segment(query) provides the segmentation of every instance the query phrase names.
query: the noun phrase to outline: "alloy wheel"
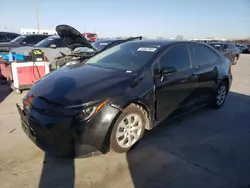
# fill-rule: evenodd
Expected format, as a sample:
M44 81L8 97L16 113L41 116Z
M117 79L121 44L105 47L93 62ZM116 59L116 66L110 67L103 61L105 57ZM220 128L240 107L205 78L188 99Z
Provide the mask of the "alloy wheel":
M142 120L140 116L136 114L130 114L123 118L123 120L119 123L118 128L116 134L116 140L120 147L125 148L129 148L139 140L141 136L143 127L142 124Z
M218 88L216 100L217 105L220 106L224 103L226 97L227 91L226 86L224 85L220 85L220 87Z

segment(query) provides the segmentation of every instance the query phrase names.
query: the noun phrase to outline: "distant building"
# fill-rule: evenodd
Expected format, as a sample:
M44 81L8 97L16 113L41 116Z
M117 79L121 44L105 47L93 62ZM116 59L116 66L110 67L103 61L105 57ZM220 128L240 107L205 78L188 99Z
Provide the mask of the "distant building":
M39 33L37 29L33 29L21 28L21 34L44 34L53 35L58 33L54 30L50 30L40 29L40 31Z

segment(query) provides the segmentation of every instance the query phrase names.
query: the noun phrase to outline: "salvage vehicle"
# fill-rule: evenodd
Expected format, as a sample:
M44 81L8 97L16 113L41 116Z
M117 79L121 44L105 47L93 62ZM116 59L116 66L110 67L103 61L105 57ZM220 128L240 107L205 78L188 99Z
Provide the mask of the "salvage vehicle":
M0 43L3 42L8 42L19 36L20 36L20 34L9 32L0 32Z
M32 46L28 46L16 48L10 51L17 54L23 54L26 56L28 56L33 49L40 49L45 55L50 64L53 65L56 63L56 58L62 55L61 54L61 53L66 54L66 55L71 54L71 50L63 43L63 39L56 35L55 35L48 37L37 43L36 45Z
M101 52L119 44L135 40L142 40L142 36L128 38L123 40L115 40L104 43L106 44L101 47L100 47L96 44L90 43L88 39L87 39L78 31L74 28L70 26L66 25L59 25L55 28L58 34L63 40L66 45L69 49L71 49L72 53L67 55L61 52L61 56L59 56L56 60L56 67L58 68L69 65L73 63L80 62L78 61L73 61L71 60L81 59L80 63L84 60L88 59Z
M23 46L33 46L42 40L48 37L50 35L33 34L31 35L21 35L15 38L9 42L4 42L0 43L0 53L7 53L14 48L20 47Z
M230 43L224 42L213 42L211 43L207 43L216 49L220 52L227 58L231 61L232 65L236 65L240 57L240 50L234 45Z
M179 117L207 104L216 109L222 107L232 84L231 62L220 53L209 45L193 42L169 40L139 40L122 43L99 53L82 63L80 62L55 70L35 83L23 99L22 105L17 104L17 108L21 117L21 124L24 131L31 140L40 148L52 156L71 157L85 157L105 153L111 150L120 153L129 151L131 147L141 139L145 130L150 130L154 128L165 119L169 119ZM70 46L78 46L79 40L72 41L69 36Z

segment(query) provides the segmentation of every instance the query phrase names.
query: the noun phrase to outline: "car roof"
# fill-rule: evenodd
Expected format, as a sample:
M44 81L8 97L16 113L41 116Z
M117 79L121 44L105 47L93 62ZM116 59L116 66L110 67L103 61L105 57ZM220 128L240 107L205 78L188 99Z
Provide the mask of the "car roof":
M222 44L220 45L227 44L231 44L233 43L225 42L208 42L208 44Z
M145 40L139 40L129 41L126 43L139 43L143 45L154 45L165 46L173 44L183 43L194 44L200 44L202 43L191 41L185 41L168 39L149 39Z
M0 34L7 34L20 35L20 34L12 32L2 31L0 31Z
M97 42L112 42L117 41L122 39L104 39L96 41Z
M25 34L20 36L27 36L25 37L34 36L45 36L50 37L52 35L42 34Z
M48 38L61 38L57 35L51 35L53 36L49 35Z

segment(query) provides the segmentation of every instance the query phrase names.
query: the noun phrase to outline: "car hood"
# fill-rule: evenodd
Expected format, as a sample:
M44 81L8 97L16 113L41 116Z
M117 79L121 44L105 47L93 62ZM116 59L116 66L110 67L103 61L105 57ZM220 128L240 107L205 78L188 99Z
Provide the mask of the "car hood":
M64 42L69 48L73 50L78 47L87 47L93 49L95 52L95 49L87 39L78 31L74 28L70 26L66 25L59 25L56 27L56 31L60 37L64 40Z
M56 70L47 75L34 84L30 92L35 94L37 96L45 98L55 103L66 105L76 105L84 103L107 98L123 93L132 82L134 74L128 73L124 71L108 69L89 65L84 65L80 63L70 66Z
M0 43L0 48L9 48L20 47L21 45L16 43L4 42L2 43Z

